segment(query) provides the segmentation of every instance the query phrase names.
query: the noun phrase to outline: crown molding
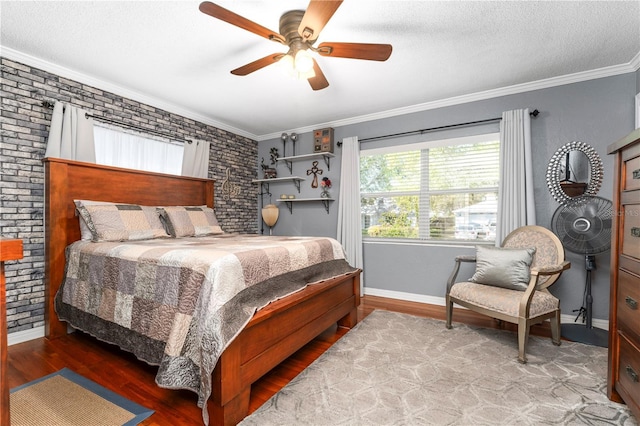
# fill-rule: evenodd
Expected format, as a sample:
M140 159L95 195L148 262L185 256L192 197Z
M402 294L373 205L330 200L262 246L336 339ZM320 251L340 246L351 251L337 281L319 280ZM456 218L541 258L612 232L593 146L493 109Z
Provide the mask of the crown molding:
M18 62L88 85L158 108L168 111L229 132L255 140L257 140L257 136L244 130L236 128L225 123L223 123L168 102L141 93L116 84L87 75L76 71L35 57L7 47L0 45L0 56Z
M640 51L629 63L545 79L434 101L333 121L315 124L299 128L287 129L286 132L292 132L301 133L310 132L317 128L345 126L440 108L468 103L537 90L634 72L640 69ZM98 79L90 76L23 53L19 51L0 45L0 56L19 62L114 93L203 123L258 141L280 138L282 132L260 135L256 135L175 105L143 94L107 81Z
M638 71L640 68L640 53L639 51L629 63L633 71Z
M336 127L357 124L364 122L383 119L418 112L490 99L504 96L538 90L613 76L634 72L640 68L640 52L628 63L545 79L464 95L409 106L330 122L321 123L301 128L287 130L287 132L294 132L299 133L310 132L317 128ZM257 136L258 141L266 140L280 137L281 132Z

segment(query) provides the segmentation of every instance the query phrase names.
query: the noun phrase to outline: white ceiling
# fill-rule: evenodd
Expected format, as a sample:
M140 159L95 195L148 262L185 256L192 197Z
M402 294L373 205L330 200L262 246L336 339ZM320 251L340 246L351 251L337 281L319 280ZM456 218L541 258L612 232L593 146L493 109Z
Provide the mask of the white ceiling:
M640 1L411 1L345 0L322 32L316 45L324 41L392 43L394 52L386 62L320 57L318 62L331 86L315 93L305 81L292 80L275 64L240 78L229 71L273 52L285 52L285 47L199 12L199 1L0 1L2 56L21 60L61 74L261 141L291 130L303 130L357 121L474 98L487 97L511 87L541 80L558 81L563 75L584 79L636 70L640 65ZM289 10L306 8L308 0L224 1L215 2L277 33L280 14Z

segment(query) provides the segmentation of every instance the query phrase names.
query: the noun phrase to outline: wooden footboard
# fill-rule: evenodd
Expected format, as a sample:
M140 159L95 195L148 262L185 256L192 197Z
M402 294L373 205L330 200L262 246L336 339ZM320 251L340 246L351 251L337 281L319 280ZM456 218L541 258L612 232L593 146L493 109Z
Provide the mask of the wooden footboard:
M305 289L288 297L275 302L258 312L243 331L231 344L220 357L213 374L213 395L208 404L211 425L235 425L248 414L251 384L336 322L341 326L351 328L357 323L357 307L360 303L360 269L358 271L309 286Z

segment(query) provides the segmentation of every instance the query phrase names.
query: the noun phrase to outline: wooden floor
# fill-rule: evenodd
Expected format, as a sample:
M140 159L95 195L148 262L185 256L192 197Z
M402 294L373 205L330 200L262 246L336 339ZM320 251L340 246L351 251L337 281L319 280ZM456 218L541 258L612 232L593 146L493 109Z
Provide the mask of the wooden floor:
M147 365L121 350L80 333L74 333L52 341L43 338L10 346L8 353L9 368L8 375L9 388L13 388L66 367L156 412L142 425L202 425L201 410L197 407L195 394L189 391L178 391L159 388L154 381L157 368ZM324 352L348 330L333 327L294 354L252 386L250 412L255 410ZM365 296L358 311L359 321L375 309L382 309L445 320L444 306L429 305L370 296ZM455 310L454 321L486 327L501 327L497 321L466 310ZM533 326L530 334L550 336L549 327ZM514 325L502 323L503 328L516 331ZM514 358L517 353L517 340L514 335Z

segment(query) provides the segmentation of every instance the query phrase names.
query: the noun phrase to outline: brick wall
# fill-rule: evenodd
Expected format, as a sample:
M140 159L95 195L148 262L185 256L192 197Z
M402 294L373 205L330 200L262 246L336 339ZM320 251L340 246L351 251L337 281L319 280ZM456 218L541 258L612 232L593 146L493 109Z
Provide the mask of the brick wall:
M218 218L227 232L257 233L257 187L250 181L256 177L257 142L253 140L144 104L1 57L0 151L0 235L24 240L24 260L6 264L7 288L7 316L9 333L44 325L44 168L41 161L44 156L52 110L42 105L43 100L53 101L57 100L80 107L97 116L102 116L181 137L211 141L209 177L216 180L215 187L216 194L215 205ZM240 195L225 198L221 189L228 168L233 184L240 187Z

